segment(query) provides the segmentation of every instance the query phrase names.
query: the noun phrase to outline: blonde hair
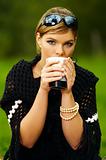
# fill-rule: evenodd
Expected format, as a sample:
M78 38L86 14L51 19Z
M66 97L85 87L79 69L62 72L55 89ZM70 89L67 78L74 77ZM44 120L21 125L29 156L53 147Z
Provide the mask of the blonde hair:
M72 16L76 17L75 16L72 11L69 10L63 7L55 7L51 8L44 13L38 23L36 27L35 33L35 37L36 37L36 33L39 32L40 34L40 36L42 36L46 33L50 31L53 31L54 33L61 32L59 33L66 32L71 29L76 37L77 33L77 29L67 27L63 21L62 21L56 25L52 26L47 26L43 25L43 24L45 17L51 14L59 14L61 16ZM37 51L40 51L40 49L36 41L36 45Z

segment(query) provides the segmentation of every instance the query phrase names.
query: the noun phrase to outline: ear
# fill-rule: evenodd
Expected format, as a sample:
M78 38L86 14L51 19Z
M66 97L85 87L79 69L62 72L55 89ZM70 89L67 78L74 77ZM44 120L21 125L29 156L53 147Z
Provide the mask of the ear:
M37 32L36 35L36 41L40 48L41 48L41 37L39 32Z
M78 37L76 35L75 38L75 44L76 42Z
M75 36L74 40L74 44L76 47L77 40L77 36Z

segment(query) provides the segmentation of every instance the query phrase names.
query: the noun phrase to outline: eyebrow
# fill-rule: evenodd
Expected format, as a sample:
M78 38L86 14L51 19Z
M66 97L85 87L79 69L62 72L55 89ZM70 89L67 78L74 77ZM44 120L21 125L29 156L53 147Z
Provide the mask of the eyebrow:
M70 39L64 42L65 43L70 42L74 42L74 39ZM52 40L57 41L57 39L50 37L51 38L47 38L47 40Z

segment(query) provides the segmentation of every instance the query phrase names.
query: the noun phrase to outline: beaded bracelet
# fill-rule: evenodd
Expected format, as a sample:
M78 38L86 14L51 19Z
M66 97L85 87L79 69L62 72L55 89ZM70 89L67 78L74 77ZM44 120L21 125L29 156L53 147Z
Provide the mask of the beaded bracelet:
M75 112L78 108L79 110L79 105L76 101L75 104L75 106L74 107L66 108L62 107L64 106L60 106L60 112L66 113L70 113Z
M73 119L77 114L79 109L77 109L75 113L70 117L64 117L60 111L60 116L63 120L68 121Z

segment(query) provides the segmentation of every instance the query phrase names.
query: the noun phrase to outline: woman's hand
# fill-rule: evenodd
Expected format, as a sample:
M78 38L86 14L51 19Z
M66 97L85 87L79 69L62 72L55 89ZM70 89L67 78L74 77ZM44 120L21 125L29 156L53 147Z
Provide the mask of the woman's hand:
M40 87L47 91L49 91L50 90L49 83L55 81L59 80L65 75L64 72L64 68L57 64L60 63L55 61L55 60L51 62L50 61L46 62L46 63L41 72L41 82Z
M72 89L73 83L74 85L76 75L75 68L74 64L71 58L69 56L65 61L64 66L64 70L66 71L64 71L67 81L67 88L63 90L62 89L62 93L66 92L65 93L67 92L68 94Z

